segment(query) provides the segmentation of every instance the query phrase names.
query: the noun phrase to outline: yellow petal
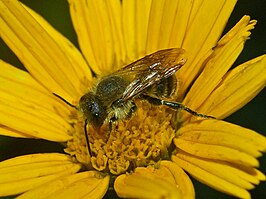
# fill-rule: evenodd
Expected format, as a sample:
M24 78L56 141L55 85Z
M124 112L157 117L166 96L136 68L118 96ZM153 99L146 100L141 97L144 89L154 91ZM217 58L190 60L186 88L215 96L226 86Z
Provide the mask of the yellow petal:
M81 81L91 76L90 71L86 67L86 63L75 47L56 31L38 15L24 6L19 1L7 1L5 0L0 2L1 16L0 24L1 30L1 37L18 57L31 74L45 87L54 92L67 99L70 100L80 97L82 88Z
M221 160L231 162L237 164L242 164L242 165L255 167L259 166L259 163L257 159L243 152L237 150L222 146L210 144L204 144L193 141L188 141L181 138L177 138L173 140L176 147L181 149L186 152L191 154L202 158L206 158L214 160Z
M162 11L161 17L158 13L159 12L150 13L157 17L157 19L155 19L157 23L152 23L156 25L158 24L158 35L155 34L149 30L150 35L147 36L153 36L154 38L153 37L154 44L156 44L156 49L160 49L169 48L170 38L171 40L171 34L175 24L175 21L177 21L178 14L184 14L183 17L180 17L181 20L186 20L187 13L183 13L187 10L184 10L182 13L180 9L181 4L184 4L184 1L179 1L175 0L171 1L164 1L163 8L163 9L160 8L160 4L158 10L161 9ZM179 47L182 45L175 43L174 45L170 47ZM178 39L182 39L182 35L175 35ZM181 32L183 32L181 34L185 31L185 27ZM153 42L149 42L148 44L153 43ZM182 21L178 22L182 24ZM187 7L183 8L186 9L186 8ZM152 21L152 19L149 20ZM184 6L186 5L181 5Z
M46 89L34 79L26 72L22 70L16 68L1 60L0 61L0 67L2 72L0 75L0 92L4 93L8 93L17 98L42 107L51 111L59 114L63 117L69 116L69 107L67 106L56 98ZM56 111L55 109L56 106Z
M17 181L21 181L25 179L34 178L44 176L52 175L58 173L62 172L61 171L70 169L75 165L71 162L59 161L49 162L33 163L29 165L18 165L11 167L4 168L0 169L0 173L1 175L0 183L10 183L14 182L14 178Z
M264 55L247 62L237 67L228 73L224 78L220 84L211 94L208 99L198 110L200 112L204 112L222 119L228 116L234 112L241 108L256 96L266 85L266 56Z
M88 61L90 66L96 74L105 74L111 71L116 67L119 67L125 58L125 47L124 41L122 36L121 9L121 5L119 0L109 1L79 1L69 0L71 17L78 37L79 43L83 53Z
M181 198L190 199L190 198L193 199L195 198L195 192L194 187L189 177L184 171L183 169L182 169L177 165L170 161L162 161L161 160L160 165L165 167L170 170L171 174L173 175L175 179L175 183L177 184L181 194Z
M261 181L265 181L266 180L266 176L260 171L256 169L250 167L246 167L242 165L236 165L236 167L242 170L252 176L256 178L256 180L253 179L255 178L251 179L252 178L245 179L253 183L254 184L259 184L259 182L257 180ZM245 177L247 178L247 176L242 176ZM235 166L234 164L233 166Z
M234 7L237 0L226 1L228 0L224 0L222 1L193 1L191 12L189 14L189 19L184 37L182 43L181 47L187 51L189 55L188 61L184 67L178 72L178 76L182 85L179 92L180 96L183 96L186 90L190 85L191 83L202 69L201 59L207 55L209 50L215 46L217 41L221 35L225 26ZM178 30L175 35L179 35Z
M114 51L112 56L114 56L114 61L112 65L110 65L110 68L112 68L112 72L113 71L120 68L124 63L126 58L126 53L125 42L124 40L122 27L123 25L121 22L121 5L119 0L115 0L113 1L106 1L107 5L106 9L108 10L108 17L109 17L112 34L113 39L114 43L113 42L114 47Z
M210 56L206 61L206 65L203 71L194 83L192 87L188 93L183 103L189 107L193 109L198 111L198 109L203 102L207 99L210 94L216 87L221 81L223 77L232 65L242 50L245 42L250 34L250 30L254 28L256 21L250 21L250 19L247 15L240 20L236 26L223 37L216 47L213 52ZM186 116L187 117L192 115L186 114L183 119L186 120Z
M146 44L148 39L147 34L148 26L149 24L150 12L152 0L142 0L140 1L135 1L136 3L136 18L135 29L134 29L136 32L136 45L137 53L136 51L137 58L143 57L144 56L148 54L148 53L146 50ZM133 9L129 7L128 9Z
M43 198L67 199L76 198L86 198L90 199L97 198L103 198L108 188L109 182L110 177L108 175L104 176L99 173L95 171L87 171L89 172L84 172L67 176L47 183L23 194L18 197L19 199L36 198L42 199Z
M119 197L136 198L180 198L181 196L176 184L175 185L175 180L168 168L162 167L158 169L151 168L137 167L134 173L130 174L124 174L117 177L115 181L114 186L115 190Z
M136 14L137 16L136 9L136 1L134 0L130 0L126 1L123 1L122 6L122 11L123 15L121 16L123 17L122 19L124 34L126 50L126 54L128 58L128 60L135 60L136 58L136 52L137 48L136 41L136 26L135 28L136 20Z
M24 102L20 103L17 99L12 96L8 95L9 94L3 95L1 92L0 109L0 116L1 124L13 129L29 135L36 138L41 138L53 141L63 142L71 139L71 136L68 135L68 131L72 128L67 122L63 120L56 114L36 106L31 105L31 103Z
M68 134L68 130L72 128L67 122L54 113L40 107L32 105L31 103L25 102L20 102L17 98L10 95L1 93L0 106L0 116L1 124L8 127L21 132L27 134L32 137L41 138L53 141L63 142L72 139Z
M80 96L81 95L85 93L83 92L87 92L88 86L91 82L92 78L92 73L87 63L80 52L69 40L56 30L43 18L32 10L25 6L24 6L27 10L42 26L50 35L52 35L54 42L55 40L62 50L64 55L65 55L64 59L68 59L66 60L70 63L67 65L59 65L59 67L62 67L62 70L66 70L66 72L68 76L69 80L73 81L73 84L75 84L75 89L77 90L78 94L78 100ZM73 80L69 79L73 77Z
M172 19L171 20L172 13L167 10L163 13L167 16L163 18L166 22L161 25L166 26L165 28L161 28L162 35L160 35L160 39L163 35L163 40L162 43L159 39L159 46L163 46L163 43L167 43L163 41L169 39L169 47L181 47L186 33L189 20L191 16L191 12L192 8L199 7L195 4L202 2L200 1L195 1L191 2L191 1L182 0L180 1L166 1L165 3L170 5L170 7L175 8L176 8L175 13L174 19ZM164 29L171 29L170 36L168 36L168 31L164 32ZM167 22L168 18L171 22L173 20L173 23L169 23Z
M67 132L71 127L68 122L63 119L65 117L69 115L68 107L58 100L37 82L27 73L12 66L0 60L0 65L2 73L0 75L0 93L1 97L0 102L0 117L2 126L9 128L9 131L0 131L0 134L4 135L20 137L29 137L42 138L54 141L65 141L71 139ZM20 131L21 136L17 135ZM6 133L10 132L10 134Z
M143 20L147 19L149 25L143 29L142 32L147 35L145 38L147 37L146 41L146 48L145 52L148 54L156 51L160 49L175 47L181 47L183 41L187 26L192 7L194 7L194 2L186 1L182 1L184 0L179 1L175 0L169 1L161 0L163 1L152 1L150 5L149 15L148 17L141 19ZM138 11L137 16L141 15Z
M0 134L4 136L8 136L18 138L34 138L34 137L25 133L19 132L21 131L17 131L8 127L1 125L0 126Z
M262 152L266 151L266 138L252 130L238 126L233 124L218 120L203 120L188 124L182 127L178 131L178 139L180 139L197 143L205 144L209 145L222 146L237 150L243 152L252 156L257 157L261 156Z
M164 0L160 0L162 1L152 1L151 5L149 18L148 25L147 36L146 51L148 54L156 51L159 50L158 48L158 44L159 38L163 35L160 35L161 21L162 23L163 16L165 12L164 7L166 1Z
M21 193L30 190L43 184L50 181L57 179L57 178L75 173L81 168L81 165L73 162L69 156L62 154L55 154L39 154L27 155L14 158L0 162L0 186L1 184L0 195L2 196L13 195Z
M176 154L176 157L195 165L200 168L214 175L235 185L242 188L247 190L255 188L253 184L259 184L260 180L256 174L256 169L250 167L246 167L251 171L247 172L246 171L241 169L237 164L231 164L227 162L218 161L214 161L196 157L181 151L180 152Z
M64 161L68 162L72 160L71 159L70 156L64 154L56 153L49 153L45 154L32 154L28 155L20 156L10 159L0 162L0 169L2 168L15 166L24 164L37 163L41 162L58 161Z
M183 160L176 156L172 156L172 159L175 163L186 171L196 179L201 182L217 190L240 198L244 198L248 199L251 198L249 192L244 189L237 186L225 180L218 177L199 167L198 166L184 160Z

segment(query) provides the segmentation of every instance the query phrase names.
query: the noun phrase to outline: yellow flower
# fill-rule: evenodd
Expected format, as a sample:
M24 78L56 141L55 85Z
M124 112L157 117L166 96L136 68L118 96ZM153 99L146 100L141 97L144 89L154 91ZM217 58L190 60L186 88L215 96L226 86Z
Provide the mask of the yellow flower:
M0 134L13 137L42 139L65 144L65 154L52 153L24 155L0 162L0 196L17 195L21 198L102 198L109 188L114 188L118 196L138 198L195 198L193 185L185 171L201 182L219 191L241 198L250 198L249 190L254 188L261 180L265 180L265 175L256 169L259 165L257 158L266 150L266 138L251 130L223 121L223 119L242 107L261 91L266 86L266 58L264 54L233 69L229 70L240 53L256 22L246 15L224 36L218 40L233 9L235 1L133 1L81 1L69 0L71 17L78 37L80 51L36 13L16 0L1 0L0 5L0 29L1 37L24 65L28 72L22 71L1 60L0 89ZM93 157L89 156L83 129L83 121L81 113L55 97L54 92L72 104L77 105L80 99L100 76L115 71L139 58L161 49L174 48L185 48L187 61L176 74L180 88L174 98L197 112L217 117L217 119L203 119L182 111L177 112L162 106L155 106L143 100L136 100L137 112L129 119L119 121L110 133L107 127L101 129L97 132L88 124L88 134Z

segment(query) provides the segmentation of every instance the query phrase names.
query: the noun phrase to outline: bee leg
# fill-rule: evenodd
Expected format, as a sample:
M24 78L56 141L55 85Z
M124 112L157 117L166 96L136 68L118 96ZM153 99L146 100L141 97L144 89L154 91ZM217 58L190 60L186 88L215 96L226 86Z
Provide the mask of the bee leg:
M182 104L183 103L175 102L167 101L152 97L148 96L143 97L148 100L151 103L155 105L165 105L175 110L184 110L193 115L196 116L204 118L216 119L215 117L198 113L195 111Z
M131 104L132 106L129 111L126 118L127 118L127 119L132 117L133 113L136 112L137 108L136 104L133 102Z
M113 123L117 121L118 120L114 115L109 121L109 125L108 129L111 133L113 127Z
M216 119L215 117L199 113L193 110L182 104L177 102L173 102L161 100L161 102L162 104L167 106L173 109L177 109L184 110L191 114L195 116L201 117L203 118Z
M157 98L146 95L141 96L150 103L154 105L162 105L162 101L161 103L162 100Z

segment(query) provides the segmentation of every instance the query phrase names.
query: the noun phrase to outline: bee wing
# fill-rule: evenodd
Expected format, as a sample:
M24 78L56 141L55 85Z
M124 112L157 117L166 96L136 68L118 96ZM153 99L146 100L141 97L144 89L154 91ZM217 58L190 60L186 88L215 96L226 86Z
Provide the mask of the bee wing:
M171 76L175 73L185 64L186 60L184 56L185 50L178 48L174 48L168 49L158 51L154 53L144 57L128 65L115 73L115 74L120 75L125 75L129 76L133 75L133 79L131 83L127 87L124 92L123 95L119 101L126 101L140 93L145 89L150 86L161 81L162 79L167 78Z

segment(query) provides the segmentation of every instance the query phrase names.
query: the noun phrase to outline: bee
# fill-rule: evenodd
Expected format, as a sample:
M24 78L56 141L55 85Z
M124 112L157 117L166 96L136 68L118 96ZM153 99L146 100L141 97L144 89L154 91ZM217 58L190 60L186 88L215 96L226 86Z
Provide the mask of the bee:
M92 125L95 129L99 129L104 124L108 124L111 126L114 122L125 119L130 118L137 109L137 107L134 101L138 99L146 100L153 105L164 105L175 110L185 110L193 115L205 118L214 118L214 117L198 113L192 110L186 106L178 102L169 100L176 91L177 84L177 80L174 74L185 64L187 59L184 56L185 51L180 48L172 48L158 51L152 54L146 56L130 64L115 72L101 78L94 87L80 98L78 106L74 106L55 93L53 94L72 107L73 107L82 112L84 119L84 129L89 153L91 154L87 132L86 128L88 123Z

